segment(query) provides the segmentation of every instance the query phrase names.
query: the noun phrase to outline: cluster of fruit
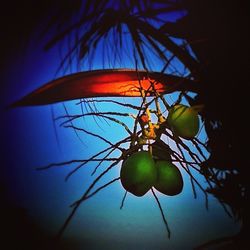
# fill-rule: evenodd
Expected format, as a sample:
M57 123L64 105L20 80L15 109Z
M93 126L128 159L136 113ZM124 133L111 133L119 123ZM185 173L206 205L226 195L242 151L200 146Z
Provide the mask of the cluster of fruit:
M125 190L137 196L142 196L148 192L153 187L163 194L172 196L181 193L183 186L183 179L179 169L172 163L171 158L170 151L167 145L160 140L157 140L151 146L151 152L145 151L138 151L132 154L124 160L120 172L121 182ZM180 104L172 107L169 111L167 119L168 127L172 130L173 134L186 139L191 139L195 137L199 129L199 122L198 113L195 109Z
M179 194L182 190L183 186L183 182L181 174L178 168L173 164L169 161L163 160L159 160L155 161L150 153L146 151L138 151L130 156L123 162L120 175L122 184L125 189L129 192L137 196L142 196L148 192L153 186L159 191L164 194L169 195L175 195Z

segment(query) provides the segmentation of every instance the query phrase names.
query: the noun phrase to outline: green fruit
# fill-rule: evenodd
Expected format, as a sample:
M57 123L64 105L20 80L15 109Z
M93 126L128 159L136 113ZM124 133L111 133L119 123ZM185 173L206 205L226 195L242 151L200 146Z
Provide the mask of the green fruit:
M170 155L171 150L170 147L161 140L156 140L152 145L152 154L154 159L157 160L162 160L171 161L171 153Z
M142 196L148 192L151 188L155 182L157 178L157 172L156 170L154 161L150 153L149 153L145 151L141 151L135 153L130 156L124 161L122 165L120 174L121 180L121 182L124 188L129 192L137 196Z
M191 139L195 137L199 130L199 121L198 112L191 107L179 104L180 105L176 105L171 108L170 107L169 113L167 119L167 121L169 125L171 130L177 135L185 139Z
M157 190L164 194L172 196L181 193L181 192L183 188L183 181L182 176L179 170L175 165L168 161L157 161L155 165L157 170L157 180L154 186Z

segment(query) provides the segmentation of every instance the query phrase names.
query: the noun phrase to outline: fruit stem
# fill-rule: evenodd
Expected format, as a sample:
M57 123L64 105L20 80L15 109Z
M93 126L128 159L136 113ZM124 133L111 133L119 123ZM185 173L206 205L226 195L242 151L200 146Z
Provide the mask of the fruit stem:
M152 157L152 145L150 144L149 143L148 150Z

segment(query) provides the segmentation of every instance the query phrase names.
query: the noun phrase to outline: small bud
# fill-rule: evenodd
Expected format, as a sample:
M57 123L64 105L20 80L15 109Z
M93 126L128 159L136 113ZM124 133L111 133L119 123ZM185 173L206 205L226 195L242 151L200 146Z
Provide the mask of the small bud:
M145 113L143 114L139 117L139 123L142 125L144 125L148 124L149 120L149 116Z

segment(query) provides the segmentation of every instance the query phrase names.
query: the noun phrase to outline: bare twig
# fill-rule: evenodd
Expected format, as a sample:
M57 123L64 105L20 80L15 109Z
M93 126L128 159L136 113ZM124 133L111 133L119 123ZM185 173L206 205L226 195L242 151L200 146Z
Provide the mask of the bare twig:
M109 171L120 162L121 159L118 159L117 161L113 163L104 171L96 178L95 179L82 196L82 197L71 205L72 209L71 213L69 215L59 231L57 237L60 238L63 234L69 223L73 217L77 210L81 204L86 198L98 181Z
M125 200L128 192L126 190L122 199L121 206L120 204L120 209L122 209L124 205Z
M166 219L162 208L160 202L153 189L152 187L151 190L151 191L156 201L161 213L162 217L163 220L167 230L168 234L168 238L170 239L171 233L168 223Z

